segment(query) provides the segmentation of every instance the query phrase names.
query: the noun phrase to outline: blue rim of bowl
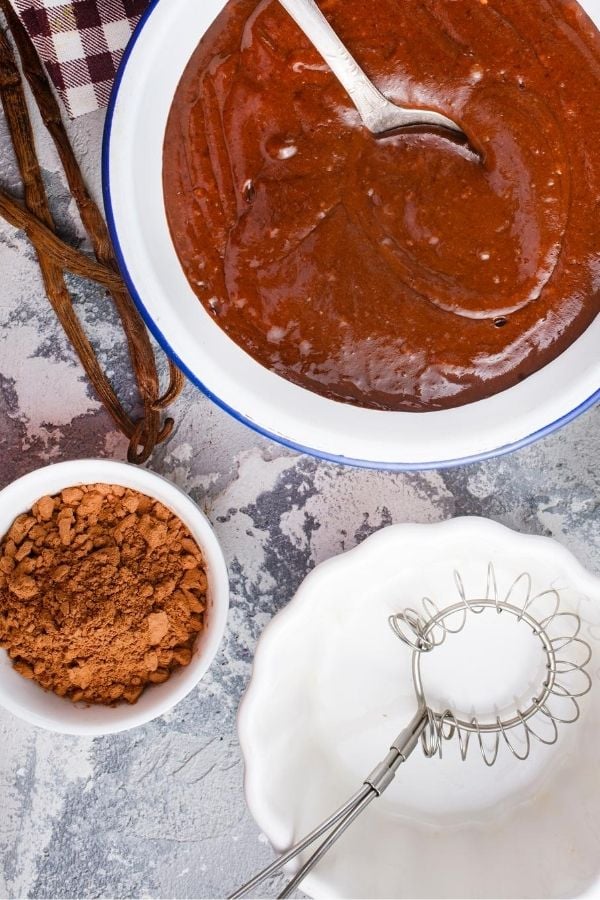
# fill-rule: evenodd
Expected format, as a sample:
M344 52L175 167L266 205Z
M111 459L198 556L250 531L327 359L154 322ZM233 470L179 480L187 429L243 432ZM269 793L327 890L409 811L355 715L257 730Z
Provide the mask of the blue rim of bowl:
M129 272L121 247L113 211L110 183L110 149L113 120L122 81L129 59L143 29L161 0L150 0L150 4L140 20L126 48L117 73L107 109L102 148L102 187L106 217L118 264L127 287L146 325L164 351L175 363L191 382L219 407L235 419L264 437L295 451L334 463L361 468L402 472L447 469L484 461L505 455L526 447L558 430L590 409L600 400L600 388L573 410L543 428L514 442L489 451L458 459L417 463L404 463L380 462L356 459L330 453L303 445L269 431L230 406L205 386L197 375L193 373L173 349L148 312Z

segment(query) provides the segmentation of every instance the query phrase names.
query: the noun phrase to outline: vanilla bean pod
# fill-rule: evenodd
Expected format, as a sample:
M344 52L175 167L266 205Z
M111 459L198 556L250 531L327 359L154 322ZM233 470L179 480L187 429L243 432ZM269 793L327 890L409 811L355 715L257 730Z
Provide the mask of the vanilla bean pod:
M183 377L177 368L169 361L170 381L164 395L159 396L159 384L154 354L147 331L120 277L105 223L96 204L90 196L68 139L59 110L42 65L25 29L7 1L0 0L0 8L5 15L21 57L24 71L44 122L56 145L68 183L96 256L96 262L64 244L56 235L34 146L32 130L20 76L7 36L0 31L0 92L25 188L25 208L4 193L0 193L0 214L17 227L23 228L36 248L44 282L48 296L89 377L116 424L130 438L129 461L142 462L148 458L157 443L165 439L173 428L173 419L167 419L161 428L160 411L178 395L184 383ZM123 325L141 400L144 406L144 417L135 424L124 410L98 363L92 348L75 315L63 275L65 269L98 282L109 290Z

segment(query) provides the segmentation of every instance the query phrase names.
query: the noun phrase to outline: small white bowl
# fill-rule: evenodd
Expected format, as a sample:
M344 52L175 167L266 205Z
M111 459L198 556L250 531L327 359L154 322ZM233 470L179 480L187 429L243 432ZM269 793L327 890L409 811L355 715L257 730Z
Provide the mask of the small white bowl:
M199 636L191 662L187 667L176 670L166 683L148 687L135 705L123 704L114 707L77 705L46 690L24 678L15 671L5 650L0 649L0 704L17 716L33 724L55 732L80 735L99 735L123 731L146 723L165 713L186 696L198 683L207 671L219 648L226 625L229 603L229 587L227 569L221 548L207 518L185 493L165 479L151 471L115 461L90 459L59 463L31 472L0 491L0 538L5 534L16 517L29 509L43 495L53 495L70 486L98 483L115 484L141 492L159 501L171 510L185 524L203 552L209 584L206 627Z
M239 711L238 731L246 768L245 787L248 806L260 828L278 850L286 850L353 795L416 710L409 652L388 628L388 616L406 608L418 608L424 595L443 608L459 599L453 573L459 569L468 597L485 596L489 562L494 564L499 593L504 595L522 571L531 573L533 594L551 587L560 590L562 611L577 611L582 621L581 635L594 649L588 671L594 682L590 694L581 699L581 721L560 727L555 747L533 743L529 760L517 761L503 745L493 769L485 767L474 740L463 763L454 742L445 745L443 759L426 759L418 747L382 798L371 804L303 882L302 891L314 898L481 898L600 897L600 779L597 774L600 739L600 580L587 573L567 550L551 539L519 534L486 519L464 518L431 525L397 525L381 530L356 548L318 566L304 581L291 603L273 619L259 642L250 684ZM466 671L472 675L471 652L478 662L477 675L471 682L474 695L483 694L475 710L497 693L497 662L490 669L480 660L481 650L469 636L458 648L469 655L455 661L448 689ZM520 691L523 657L501 627L486 647L491 656L501 650L510 675L506 689ZM513 602L524 604L526 583L522 579L511 594ZM442 664L436 678L446 678Z

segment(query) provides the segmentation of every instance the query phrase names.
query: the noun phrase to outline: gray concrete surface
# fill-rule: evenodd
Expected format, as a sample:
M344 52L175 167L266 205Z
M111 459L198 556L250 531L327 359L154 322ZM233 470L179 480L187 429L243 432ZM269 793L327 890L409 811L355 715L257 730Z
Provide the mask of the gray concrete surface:
M266 442L225 415L190 386L174 408L178 428L169 443L156 453L150 465L183 487L206 509L224 546L231 576L232 606L227 639L207 679L170 714L144 728L106 739L76 739L49 734L24 724L0 709L0 895L4 897L223 897L270 857L270 849L245 808L242 766L234 719L239 700L250 675L253 653L264 626L290 598L308 571L318 562L351 547L384 524L406 521L429 522L464 514L483 514L524 532L552 535L575 552L584 563L600 574L600 409L595 409L559 433L510 457L451 471L401 475L345 469L294 454ZM0 222L0 487L26 472L51 461L94 455L123 458L126 447L90 390L44 296L32 251L24 236ZM123 346L113 315L100 291L73 281L78 308L109 372L123 392L128 389ZM41 153L50 195L64 234L78 244L82 231L65 190L57 159L38 125ZM99 153L103 116L91 115L70 126L76 150L95 193L99 194ZM0 183L16 193L20 187L0 117Z

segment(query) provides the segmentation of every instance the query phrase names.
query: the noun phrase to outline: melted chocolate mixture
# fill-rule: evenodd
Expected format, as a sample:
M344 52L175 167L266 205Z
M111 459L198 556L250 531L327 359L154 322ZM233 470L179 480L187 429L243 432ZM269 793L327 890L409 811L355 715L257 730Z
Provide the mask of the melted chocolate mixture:
M277 0L231 0L193 55L176 94L167 129L164 158L165 201L174 243L193 289L223 330L258 361L291 381L331 398L377 409L422 411L446 408L484 398L517 383L556 357L585 330L600 309L600 34L573 0L320 0L320 7L367 73L388 97L403 104L436 108L460 122L479 156L439 133L409 133L379 140L363 129L350 99Z

